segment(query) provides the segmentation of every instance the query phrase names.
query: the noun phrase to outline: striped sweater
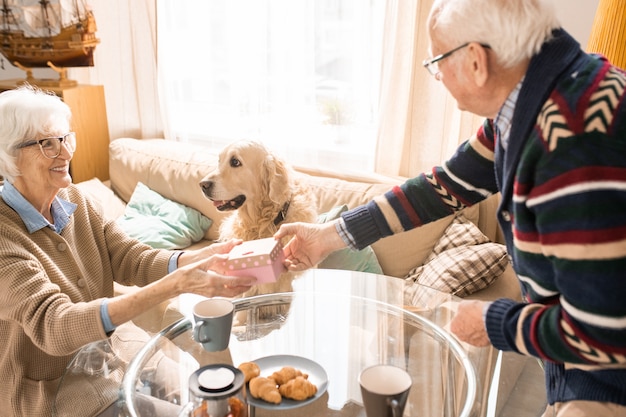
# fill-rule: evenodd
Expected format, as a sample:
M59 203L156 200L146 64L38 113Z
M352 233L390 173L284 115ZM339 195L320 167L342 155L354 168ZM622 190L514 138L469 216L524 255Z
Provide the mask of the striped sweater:
M506 152L497 142L491 120L486 120L476 135L460 146L454 156L441 166L406 182L366 205L344 213L343 218L358 247L363 247L385 236L414 228L476 203L497 191L502 195L498 217L526 303L503 299L495 301L487 312L486 323L490 340L496 348L541 358L546 364L546 385L549 403L572 400L606 401L626 405L626 73L600 57L586 54L567 33L559 29L531 61L517 100Z

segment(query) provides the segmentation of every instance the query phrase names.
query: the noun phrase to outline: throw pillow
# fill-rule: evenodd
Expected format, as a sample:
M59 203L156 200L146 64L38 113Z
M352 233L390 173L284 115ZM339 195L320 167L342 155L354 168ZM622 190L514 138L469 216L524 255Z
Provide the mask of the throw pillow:
M433 248L431 253L427 258L426 262L432 259L442 252L455 247L475 245L491 242L474 223L470 221L462 214L457 214L451 223L446 229L438 241Z
M337 269L358 271L367 272L378 274L382 274L383 272L375 253L372 248L369 246L361 250L357 251L350 248L346 248L333 252L318 265L318 268L329 269ZM318 216L318 223L323 223L334 220L339 217L341 213L348 210L347 204L333 208L326 213L323 213Z
M508 259L505 246L489 241L475 225L460 215L455 218L436 245L424 264L411 270L405 278L409 283L413 282L443 291L457 296L464 297L489 286L506 268L508 264ZM408 286L405 293L409 300L416 302L416 286Z
M167 199L140 182L138 182L122 217L118 220L118 224L131 236L155 248L172 249L183 249L201 240L213 221L195 209Z

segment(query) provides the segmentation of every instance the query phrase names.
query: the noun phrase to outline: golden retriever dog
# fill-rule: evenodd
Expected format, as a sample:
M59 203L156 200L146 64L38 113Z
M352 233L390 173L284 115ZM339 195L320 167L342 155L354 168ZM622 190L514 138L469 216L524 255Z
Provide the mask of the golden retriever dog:
M233 211L230 215L223 219L220 228L220 240L239 238L245 241L272 237L282 223L301 222L315 222L317 218L316 199L313 193L302 183L297 180L291 168L259 142L242 140L226 146L220 153L217 168L202 179L200 185L204 194L219 211ZM260 284L250 289L244 296L291 291L292 287L293 273L285 272L273 283ZM282 244L286 244L288 237Z

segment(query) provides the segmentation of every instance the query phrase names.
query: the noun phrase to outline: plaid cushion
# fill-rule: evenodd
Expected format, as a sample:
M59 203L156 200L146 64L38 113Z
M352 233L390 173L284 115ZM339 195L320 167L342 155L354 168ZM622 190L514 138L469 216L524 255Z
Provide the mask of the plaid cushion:
M448 228L423 265L412 269L405 278L410 283L417 283L462 297L467 296L490 285L506 268L508 264L508 259L505 246L500 244L490 242L474 224L468 221L463 216L458 216ZM417 286L408 285L405 290L406 301L413 304L417 303Z
M427 258L425 263L433 259L441 253L449 249L462 246L476 245L491 242L475 224L466 219L462 214L458 214L453 221L444 232L438 243L434 247L431 253Z

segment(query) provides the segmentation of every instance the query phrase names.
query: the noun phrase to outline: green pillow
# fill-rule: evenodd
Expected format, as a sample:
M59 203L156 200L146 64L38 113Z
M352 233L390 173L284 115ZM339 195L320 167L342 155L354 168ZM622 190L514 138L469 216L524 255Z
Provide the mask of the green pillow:
M140 182L139 181L125 209L124 214L117 222L129 235L155 248L170 249L183 249L201 240L213 221L192 208L167 199Z
M319 264L317 268L330 269L337 269L358 271L367 272L378 274L383 274L382 269L372 248L370 246L358 251L348 248L342 249L332 253ZM317 223L323 223L334 220L339 217L341 213L348 210L347 205L343 205L332 208L329 212L318 215Z

